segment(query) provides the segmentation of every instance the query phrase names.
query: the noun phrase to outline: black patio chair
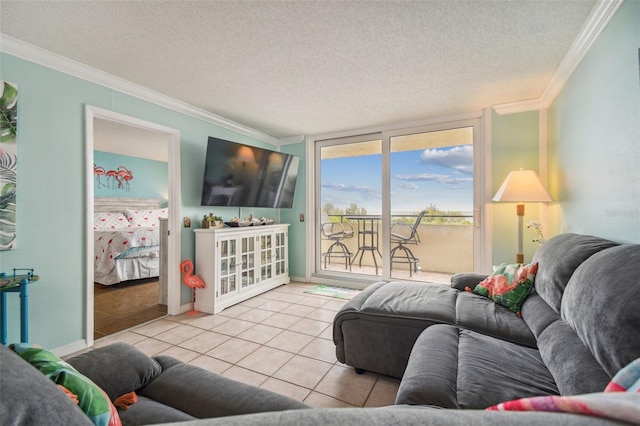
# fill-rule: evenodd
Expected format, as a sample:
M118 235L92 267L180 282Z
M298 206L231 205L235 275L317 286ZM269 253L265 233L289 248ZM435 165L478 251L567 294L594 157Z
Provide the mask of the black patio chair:
M354 234L353 226L348 222L331 222L328 215L324 212L322 212L322 220L321 224L322 234L324 238L333 241L326 251L322 255L324 258L324 267L327 268L327 259L331 264L331 258L345 258L345 269L351 268L351 259L353 255L342 241L346 239L353 238Z
M422 210L412 225L404 223L393 223L390 234L392 244L396 244L391 251L391 267L393 267L393 263L402 263L409 264L410 278L413 272L417 272L417 263L420 261L406 245L418 245L420 241L418 232L418 228L424 216L427 212Z

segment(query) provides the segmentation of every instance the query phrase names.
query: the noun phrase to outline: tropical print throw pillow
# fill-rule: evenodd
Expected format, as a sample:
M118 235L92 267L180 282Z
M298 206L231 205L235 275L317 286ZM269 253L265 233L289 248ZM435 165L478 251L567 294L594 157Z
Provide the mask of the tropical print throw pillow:
M538 262L531 264L511 264L503 263L488 277L482 281L473 289L473 293L486 297L520 315L521 308L524 301L531 291L538 268Z

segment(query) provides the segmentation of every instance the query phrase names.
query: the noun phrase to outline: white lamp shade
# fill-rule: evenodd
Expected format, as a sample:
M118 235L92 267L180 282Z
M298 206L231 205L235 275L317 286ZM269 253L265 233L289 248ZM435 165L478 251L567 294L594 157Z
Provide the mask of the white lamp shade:
M493 201L504 202L548 202L553 200L542 185L536 173L532 170L511 171L492 199Z

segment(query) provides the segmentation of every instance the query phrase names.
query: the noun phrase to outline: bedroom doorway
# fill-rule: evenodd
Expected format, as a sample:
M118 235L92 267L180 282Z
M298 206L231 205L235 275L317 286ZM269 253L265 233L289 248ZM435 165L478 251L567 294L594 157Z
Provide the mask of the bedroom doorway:
M86 199L87 266L86 333L87 346L92 346L95 339L101 337L103 333L96 330L98 310L104 311L103 307L96 307L99 299L112 298L120 311L127 310L125 301L140 297L141 304L148 304L147 308L136 306L138 310L158 311L160 297L166 304L166 313L173 315L180 313L180 280L178 268L167 268L166 265L179 263L181 250L180 245L180 143L180 134L178 130L110 111L87 105L85 109L86 153ZM95 179L101 177L105 186L108 176L96 176L96 150L103 156L105 150L110 155L122 154L132 158L138 157L165 164L164 178L155 180L167 180L166 185L153 197L163 203L162 207L167 207L169 213L166 222L166 231L158 234L167 242L161 256L167 260L160 264L160 278L144 278L145 274L126 274L125 277L142 278L115 284L106 288L96 288L94 266L94 212L97 192L94 188ZM113 198L120 199L135 199L137 194L125 185L130 183L123 174L118 182L117 177L112 177L112 187L122 190L122 198L118 192ZM149 315L160 315L157 311L130 315L128 323L135 320L143 322L150 320ZM133 263L123 268L146 268L145 264L131 259ZM111 135L109 142L100 141L106 132ZM155 299L147 301L142 300L150 297ZM136 177L134 170L132 177Z

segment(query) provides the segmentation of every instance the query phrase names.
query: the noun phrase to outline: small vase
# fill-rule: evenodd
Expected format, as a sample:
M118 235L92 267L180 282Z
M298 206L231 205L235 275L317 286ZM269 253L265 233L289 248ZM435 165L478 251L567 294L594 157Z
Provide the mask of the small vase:
M207 220L203 220L202 223L202 229L208 229L210 226L210 222Z

